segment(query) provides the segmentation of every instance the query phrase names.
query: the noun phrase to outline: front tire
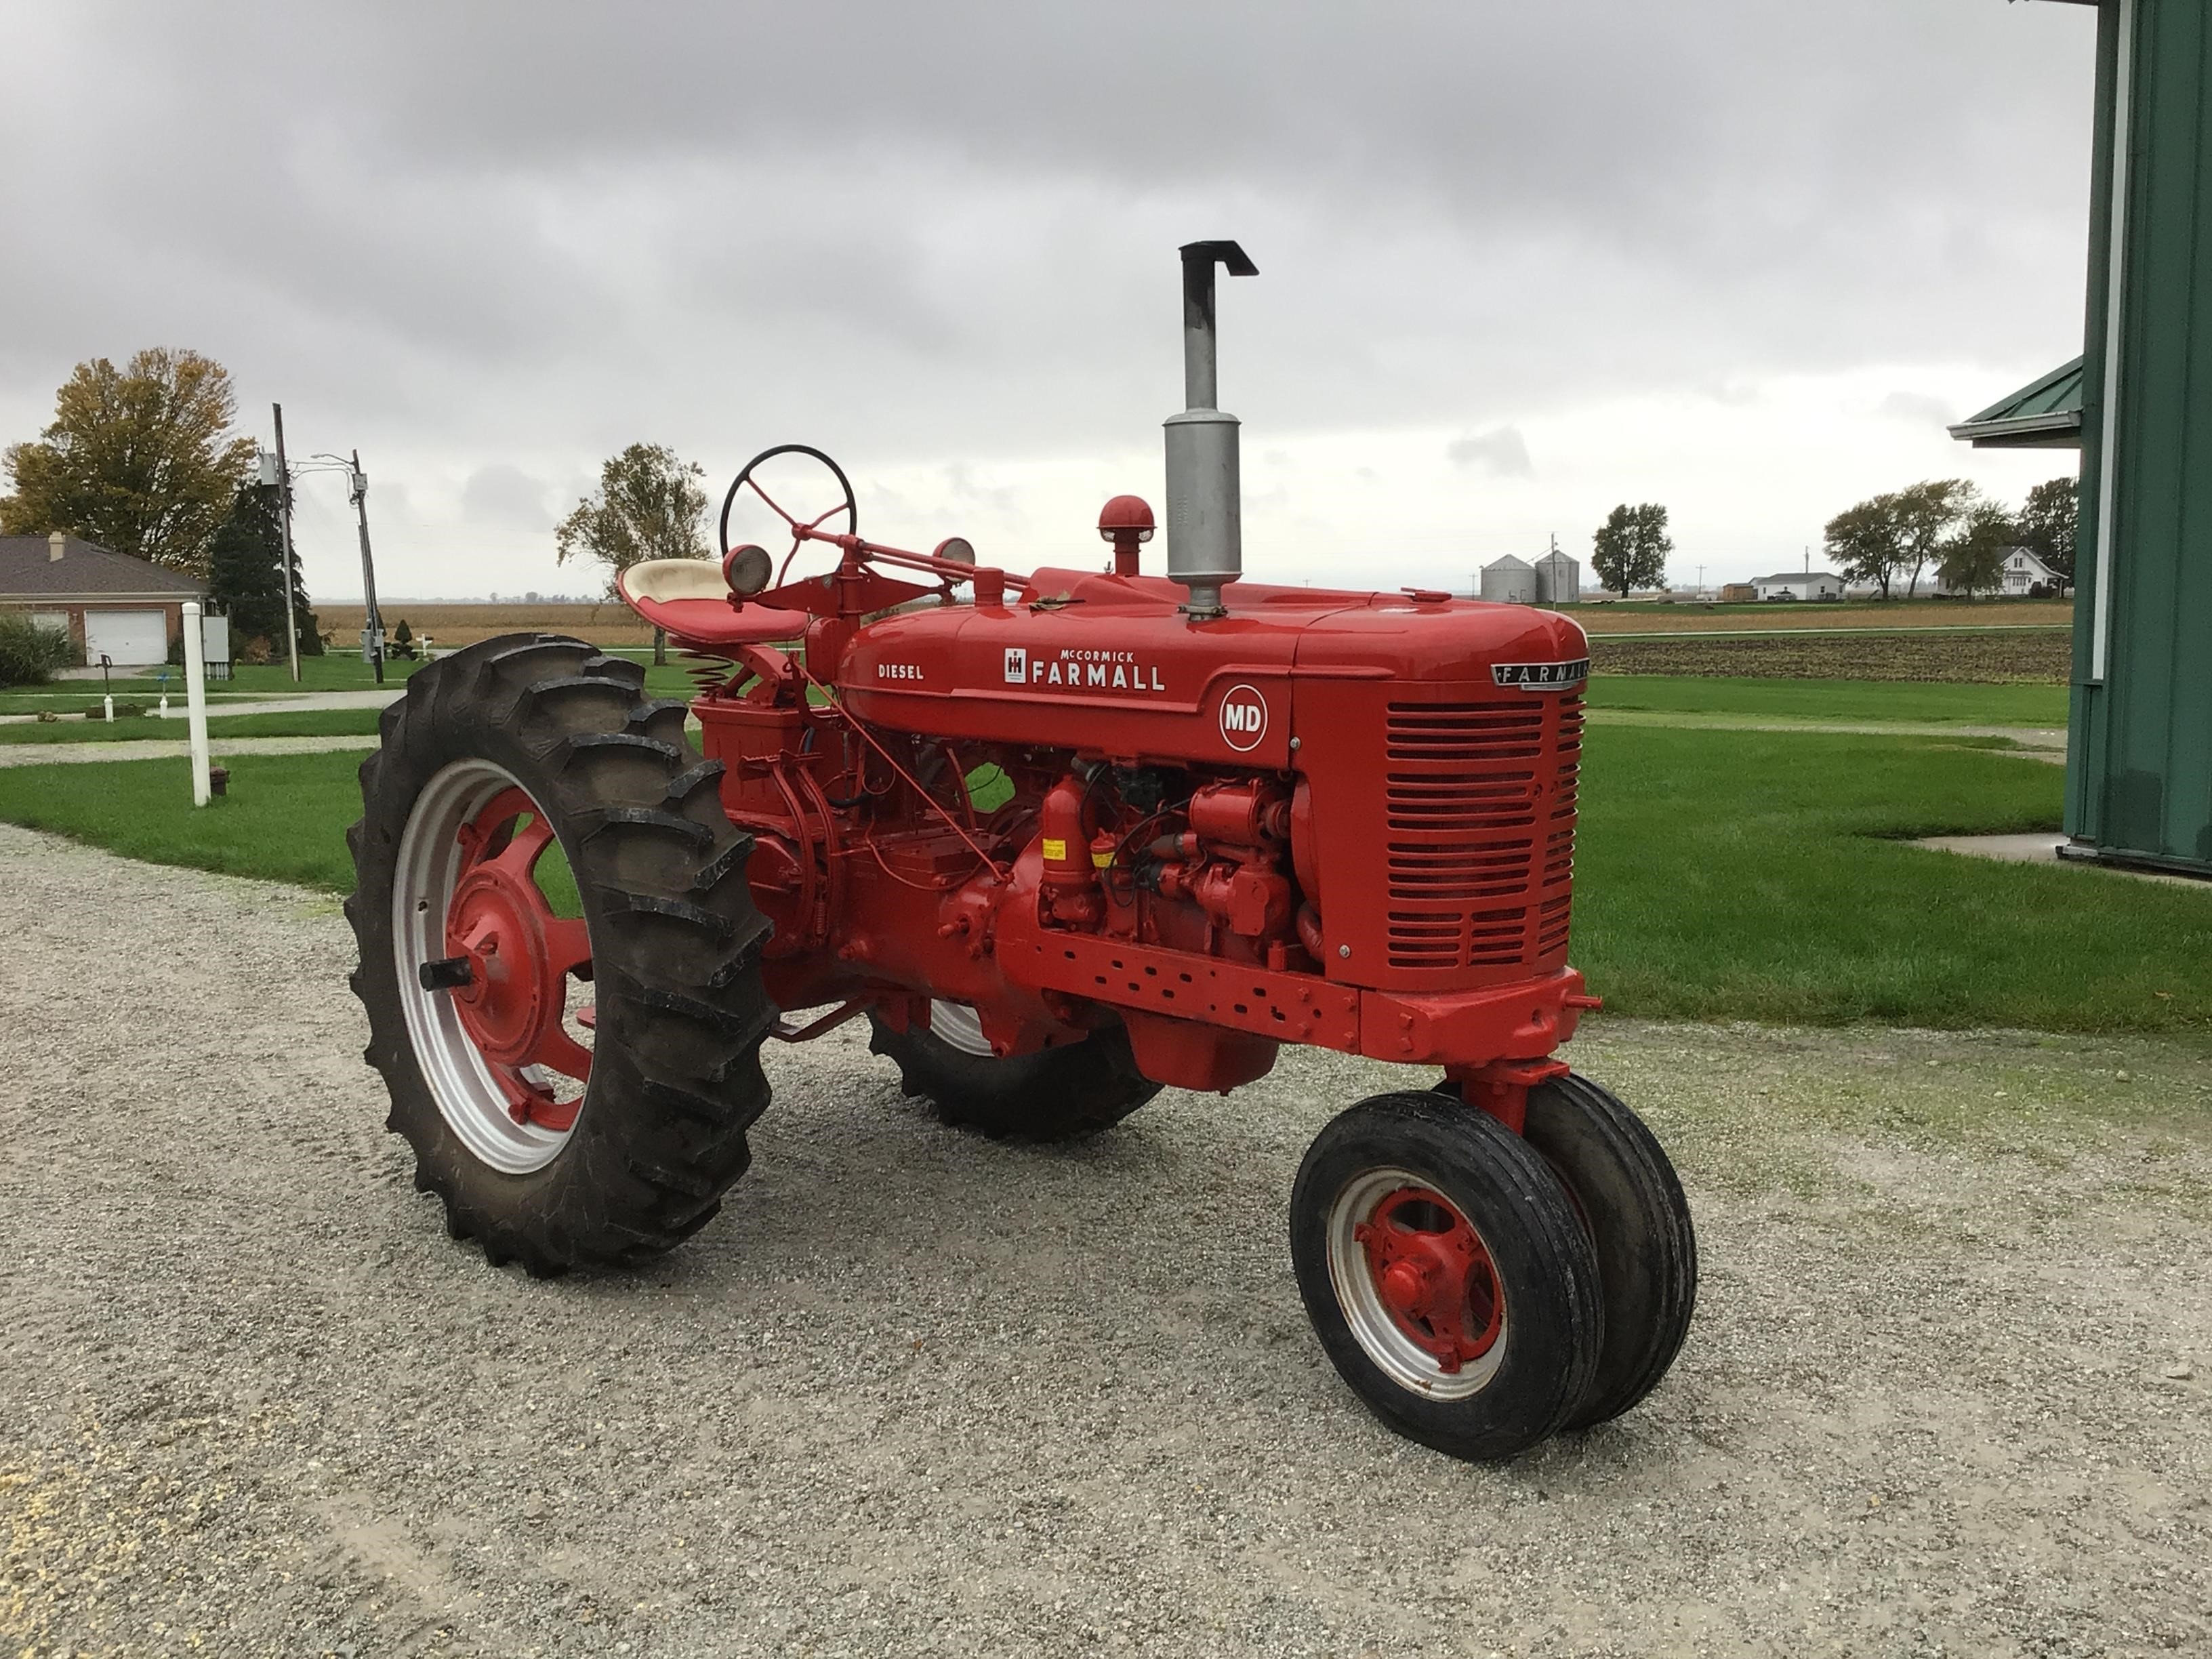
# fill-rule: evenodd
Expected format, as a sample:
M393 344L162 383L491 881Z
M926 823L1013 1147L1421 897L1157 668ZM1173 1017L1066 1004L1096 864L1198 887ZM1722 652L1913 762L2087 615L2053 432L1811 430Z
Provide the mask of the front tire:
M776 1014L762 986L757 958L769 927L754 908L744 875L750 840L732 827L719 802L720 763L702 762L684 737L684 704L645 698L642 667L556 635L510 635L468 647L422 668L380 721L381 746L361 767L364 816L349 834L358 884L344 907L361 950L352 986L367 1009L372 1036L364 1056L383 1076L392 1103L387 1124L416 1153L416 1185L441 1197L453 1237L477 1239L494 1265L514 1259L541 1277L586 1264L636 1262L665 1250L708 1221L750 1160L746 1132L769 1099L757 1048ZM556 844L573 874L581 918L561 916L546 896L538 864ZM574 980L591 986L596 1024L585 1034L568 1006Z
M1565 1184L1592 1239L1604 1303L1602 1351L1589 1389L1565 1426L1582 1429L1617 1417L1644 1400L1665 1376L1683 1344L1694 1310L1698 1272L1696 1242L1687 1201L1665 1151L1636 1114L1609 1091L1576 1073L1529 1090L1523 1137Z
M1458 1457L1489 1462L1513 1456L1562 1428L1586 1393L1600 1352L1601 1302L1592 1249L1558 1180L1525 1144L1486 1114L1429 1092L1375 1096L1340 1114L1317 1137L1303 1161L1291 1200L1291 1246L1299 1289L1324 1352L1361 1401L1397 1432Z
M1015 1057L994 1056L972 1008L941 1000L932 1003L931 1024L897 1031L872 1012L872 1051L890 1057L897 1064L905 1093L929 1099L945 1124L977 1130L993 1138L1046 1142L1072 1139L1097 1133L1129 1115L1156 1096L1161 1085L1144 1077L1135 1065L1126 1029L1119 1024L1092 1033L1080 1042Z

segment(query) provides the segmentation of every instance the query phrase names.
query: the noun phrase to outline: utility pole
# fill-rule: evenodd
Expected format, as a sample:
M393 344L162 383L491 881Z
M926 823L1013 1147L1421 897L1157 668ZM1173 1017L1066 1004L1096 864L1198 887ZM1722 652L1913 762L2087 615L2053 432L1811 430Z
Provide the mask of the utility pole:
M1697 567L1698 577L1696 599L1702 603L1704 597L1704 586L1703 573L1705 567L1701 564Z
M376 595L369 534L366 514L367 479L360 466L357 449L353 450L349 496L356 507L365 601L365 627L376 684L384 684L384 632Z
M294 593L296 581L296 568L291 526L292 511L290 477L287 465L281 404L273 404L280 525L283 556L288 659L291 680L296 684L301 679Z

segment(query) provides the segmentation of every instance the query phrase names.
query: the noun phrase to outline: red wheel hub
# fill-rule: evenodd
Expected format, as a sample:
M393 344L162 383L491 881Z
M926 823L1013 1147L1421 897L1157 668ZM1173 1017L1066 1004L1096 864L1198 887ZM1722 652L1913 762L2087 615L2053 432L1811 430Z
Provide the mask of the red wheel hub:
M1354 1230L1353 1237L1362 1247L1379 1297L1395 1324L1449 1375L1488 1352L1502 1332L1504 1306L1493 1265L1478 1234L1455 1206L1432 1189L1407 1187L1389 1193Z
M558 1073L581 1084L588 1076L592 1054L564 1030L568 977L588 966L591 953L585 922L556 915L534 874L538 862L555 838L544 814L523 790L504 789L457 832L463 859L444 923L447 954L468 963L468 981L452 991L460 1023L503 1090L514 1121L557 1131L573 1127L581 1099L580 1088L564 1102L549 1074Z

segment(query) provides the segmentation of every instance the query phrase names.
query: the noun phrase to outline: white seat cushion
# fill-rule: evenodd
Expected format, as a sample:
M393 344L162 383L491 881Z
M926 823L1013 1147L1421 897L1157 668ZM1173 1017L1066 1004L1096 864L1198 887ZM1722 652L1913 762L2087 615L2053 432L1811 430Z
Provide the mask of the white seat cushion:
M664 602L684 599L714 599L727 600L732 597L718 562L702 559L664 559L641 562L621 574L620 587L627 597Z

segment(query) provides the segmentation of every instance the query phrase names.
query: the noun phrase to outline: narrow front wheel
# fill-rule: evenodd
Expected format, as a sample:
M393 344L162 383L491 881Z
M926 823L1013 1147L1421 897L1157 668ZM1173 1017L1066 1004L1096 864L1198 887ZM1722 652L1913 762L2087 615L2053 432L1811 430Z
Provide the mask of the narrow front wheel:
M1304 1158L1291 1196L1291 1255L1302 1296L1325 1352L1361 1401L1398 1432L1454 1455L1482 1461L1509 1458L1559 1430L1583 1397L1601 1350L1601 1312L1593 1250L1558 1179L1520 1139L1481 1112L1429 1093L1378 1095L1343 1112L1317 1136Z

